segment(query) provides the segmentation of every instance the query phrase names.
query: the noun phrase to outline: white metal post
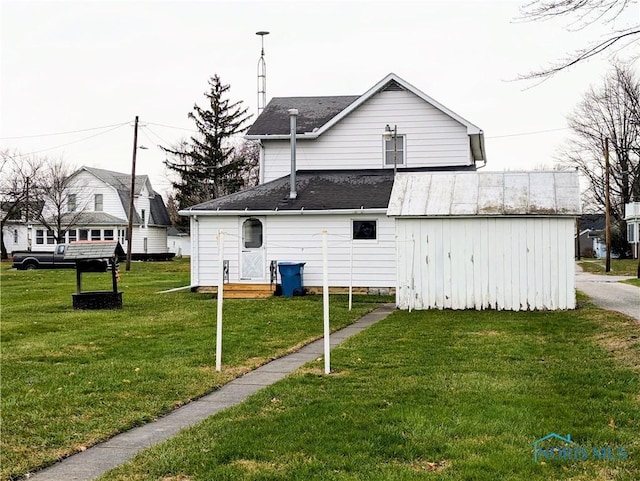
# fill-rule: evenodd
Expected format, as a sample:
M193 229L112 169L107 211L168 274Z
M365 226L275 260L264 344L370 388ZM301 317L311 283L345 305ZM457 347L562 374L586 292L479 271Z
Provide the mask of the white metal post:
M219 275L217 295L217 311L216 334L216 371L221 372L222 342L222 322L223 308L224 270L224 238L223 231L220 229L217 238L218 242L219 262Z
M353 234L350 242L350 246L349 269L350 273L349 286L349 293L348 306L350 312L352 309L353 285Z
M325 374L330 374L330 337L329 314L329 300L328 277L328 251L327 230L322 230L322 243L323 265L323 296L324 318L324 348Z

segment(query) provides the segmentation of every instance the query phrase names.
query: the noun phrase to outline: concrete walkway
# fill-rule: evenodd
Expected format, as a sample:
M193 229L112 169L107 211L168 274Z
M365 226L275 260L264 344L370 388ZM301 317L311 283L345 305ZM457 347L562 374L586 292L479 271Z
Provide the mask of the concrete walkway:
M618 282L621 280L629 279L634 277L621 276L598 275L584 272L580 266L576 264L576 288L589 296L594 304L604 309L620 312L640 321L640 288L627 284Z
M319 339L296 352L268 363L225 385L219 389L170 413L156 421L123 433L68 458L50 467L29 476L29 481L81 481L95 479L107 471L127 462L140 451L174 436L183 429L191 426L224 409L243 402L247 397L268 386L284 378L297 369L323 355L323 339ZM330 339L332 348L391 314L395 309L394 304L385 304L347 327L332 334Z

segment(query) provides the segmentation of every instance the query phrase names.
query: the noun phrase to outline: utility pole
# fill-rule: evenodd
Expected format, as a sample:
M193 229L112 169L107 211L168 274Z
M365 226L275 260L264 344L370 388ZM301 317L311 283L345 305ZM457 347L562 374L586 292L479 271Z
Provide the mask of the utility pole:
M26 205L25 214L27 229L27 250L31 252L32 248L31 233L29 213L30 205L30 198L29 194L30 184L30 178L28 175L26 178Z
M611 269L611 234L610 191L610 177L609 154L609 140L608 136L605 140L604 150L605 162L605 231L606 253L605 270L608 274Z
M127 245L126 271L130 271L133 238L132 234L133 228L134 203L135 185L136 158L137 150L138 116L136 116L134 126L134 134L133 147L132 162L131 185L130 194L129 217L128 222Z

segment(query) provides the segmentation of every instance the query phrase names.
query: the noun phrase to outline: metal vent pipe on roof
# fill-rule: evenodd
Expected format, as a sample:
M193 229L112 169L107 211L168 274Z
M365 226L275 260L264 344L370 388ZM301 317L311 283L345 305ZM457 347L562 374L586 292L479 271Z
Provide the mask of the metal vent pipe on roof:
M296 132L297 128L296 123L298 113L298 109L289 109L288 113L290 117L290 134L291 156L291 163L290 186L290 199L294 199L297 198L296 185Z

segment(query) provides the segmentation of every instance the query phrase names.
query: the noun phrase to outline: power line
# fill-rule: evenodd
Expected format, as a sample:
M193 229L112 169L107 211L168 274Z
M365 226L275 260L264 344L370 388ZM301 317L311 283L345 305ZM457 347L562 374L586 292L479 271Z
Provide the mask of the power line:
M70 131L59 132L42 134L35 134L18 136L0 137L0 140L13 140L18 139L31 138L63 135L84 132L95 130L103 129L113 127L117 127L125 125L130 122L126 122L118 124L113 124L99 127L95 127Z
M537 134L553 132L565 130L569 130L569 127L563 127L565 128L550 129L546 130L534 131L518 133L487 137L487 139L494 139L511 137L524 136L533 135Z
M149 125L145 125L143 129L144 131L147 131L152 134L159 139L167 146L171 145L170 144L170 142L169 142L154 131L147 126ZM146 132L145 133L146 136Z
M165 124L150 122L148 122L148 125L153 125L158 126L180 130L198 133L199 131L197 130L180 127Z
M56 149L70 145L82 142L90 139L96 137L100 136L113 131L124 126L129 124L129 122L124 123L116 125L116 126L106 131L95 134L78 140L59 145L27 153L23 154L18 154L19 157L23 157L34 154Z

